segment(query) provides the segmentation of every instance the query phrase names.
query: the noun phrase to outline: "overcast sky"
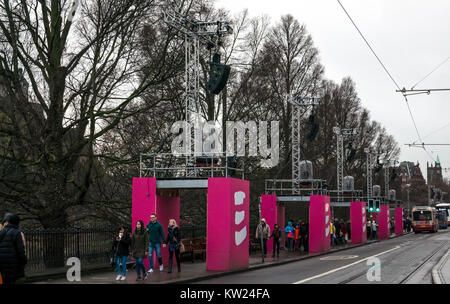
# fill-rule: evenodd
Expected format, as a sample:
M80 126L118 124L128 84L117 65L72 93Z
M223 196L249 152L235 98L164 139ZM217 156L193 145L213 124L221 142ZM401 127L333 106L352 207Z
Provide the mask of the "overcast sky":
M282 14L291 14L306 26L320 52L321 63L325 66L325 76L339 83L345 76L351 76L356 83L357 90L364 106L370 110L372 119L380 122L396 139L401 147L401 161L420 161L422 172L426 179L426 162L432 162L430 157L423 149L411 148L404 145L419 140L402 94L395 93L396 87L384 71L362 39L336 0L217 0L217 6L236 14L247 7L251 16L267 15L271 17L272 22L277 22ZM416 0L340 0L400 86L410 88L450 56L450 24L449 20L450 0L434 0L430 1ZM442 92L429 95L409 96L410 105L424 143L450 143L450 92ZM450 60L416 88L450 88ZM429 147L428 149L434 160L438 154L443 168L450 168L450 147ZM448 127L430 136L425 136L447 125Z

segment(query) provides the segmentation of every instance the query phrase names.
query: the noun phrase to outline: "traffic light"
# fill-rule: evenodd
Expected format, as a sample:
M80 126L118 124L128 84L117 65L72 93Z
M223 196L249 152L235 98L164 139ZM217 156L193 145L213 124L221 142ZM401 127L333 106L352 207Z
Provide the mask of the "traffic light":
M374 201L373 199L369 199L368 202L368 206L369 206L368 210L370 213L374 212Z
M378 213L380 212L380 202L381 201L377 200L375 202L375 212Z
M213 94L218 95L224 88L228 81L230 73L231 67L220 63L220 55L216 53L213 57L213 61L209 62L210 66L210 77L206 85L208 91Z

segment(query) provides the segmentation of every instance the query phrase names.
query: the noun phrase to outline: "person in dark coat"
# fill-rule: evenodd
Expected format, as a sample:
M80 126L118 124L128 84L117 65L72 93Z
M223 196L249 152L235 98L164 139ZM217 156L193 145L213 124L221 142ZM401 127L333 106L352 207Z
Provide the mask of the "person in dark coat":
M147 276L146 270L144 265L143 260L148 254L148 245L149 247L148 232L146 228L145 228L142 220L138 220L136 224L136 228L132 236L131 241L131 248L132 254L136 261L136 265L137 281L141 280L143 278L145 280ZM141 279L141 275L140 277L141 269L143 274Z
M13 284L20 278L25 276L24 268L27 263L27 259L25 251L25 239L23 234L19 228L20 218L16 215L8 212L4 217L1 224L2 229L0 232L0 272L4 284Z
M280 245L281 234L281 230L278 224L275 224L272 233L269 238L273 238L273 253L272 257L275 257L275 250L277 253L277 257L279 257Z
M161 224L157 220L156 214L152 213L150 217L150 221L147 226L149 239L149 256L150 268L148 272L151 273L153 272L154 263L153 260L153 252L155 249L158 260L159 266L159 270L163 272L163 263L161 253L161 242L163 242L163 247L166 247L165 237L163 228Z
M118 275L115 280L126 280L126 274L127 270L126 263L128 259L131 240L128 232L127 234L125 227L120 227L116 236L113 242L113 249L116 253L116 270ZM122 269L119 267L122 266Z
M177 261L178 272L181 272L180 257L180 248L179 229L175 220L176 219L170 219L169 221L168 232L167 237L165 243L170 245L169 246L169 266L168 273L172 272L173 259L173 255L175 252L176 263Z
M342 244L341 231L341 226L339 220L336 218L333 224L334 224L336 232L335 231L336 236L337 244Z
M346 227L348 238L348 240L351 240L351 222L349 221L347 221Z
M300 233L305 254L306 253L308 253L309 249L309 237L308 239L309 233L309 226L303 219L300 226Z

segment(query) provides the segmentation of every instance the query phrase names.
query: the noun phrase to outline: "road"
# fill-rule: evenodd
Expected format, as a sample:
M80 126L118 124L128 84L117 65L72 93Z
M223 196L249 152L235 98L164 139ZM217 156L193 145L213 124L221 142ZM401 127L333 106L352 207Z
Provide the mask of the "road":
M412 234L336 253L305 260L280 266L261 269L198 282L195 284L325 284L432 284L431 269L450 248L450 231L443 230L435 233ZM380 259L373 261L373 257ZM369 264L366 262L374 262Z

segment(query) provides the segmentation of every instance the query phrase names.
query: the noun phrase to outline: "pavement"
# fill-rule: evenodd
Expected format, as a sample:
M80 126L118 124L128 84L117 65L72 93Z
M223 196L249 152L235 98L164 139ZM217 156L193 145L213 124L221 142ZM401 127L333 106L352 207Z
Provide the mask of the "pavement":
M202 284L225 284L229 283L238 284L433 284L431 273L433 268L450 248L450 233L446 231L440 231L436 233L409 234L402 237L393 238L380 242L374 242L365 246L350 248L346 251L334 252L285 265L224 276L196 282Z
M153 273L149 273L147 279L143 281L136 281L136 274L135 270L128 270L125 281L116 281L116 272L112 270L88 273L82 273L81 282L70 282L72 284L80 283L85 284L173 284L202 282L230 276L230 275L244 273L264 269L271 267L285 265L311 259L315 257L331 254L360 247L369 246L380 241L374 240L364 244L354 245L349 244L333 247L329 252L315 255L310 255L298 252L290 253L284 250L280 250L280 257L271 258L271 253L268 253L263 264L261 254L251 255L249 261L249 268L230 272L218 271L206 271L206 262L194 262L196 263L186 262L181 264L181 273L177 272L176 265L173 269L173 272L169 274L165 268L161 273L157 267ZM64 278L48 278L39 280L36 284L59 284L70 283Z
M433 283L436 284L450 284L450 250L447 251L447 252L441 259L433 268L432 275Z

